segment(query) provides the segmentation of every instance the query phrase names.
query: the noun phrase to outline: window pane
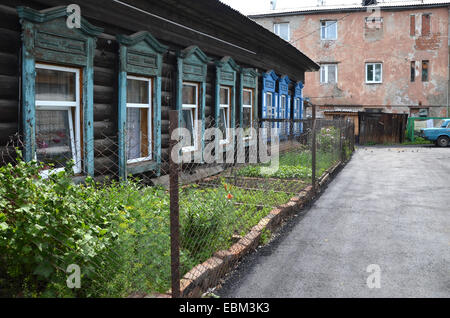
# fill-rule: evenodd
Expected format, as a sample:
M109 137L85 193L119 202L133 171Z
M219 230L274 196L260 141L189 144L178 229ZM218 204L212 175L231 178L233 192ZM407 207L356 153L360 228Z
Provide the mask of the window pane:
M376 64L375 67L375 81L380 82L381 80L381 73L382 68L381 64Z
M337 22L335 21L327 21L327 39L336 39L337 37Z
M337 69L336 65L328 65L328 82L331 83L336 83L337 81L337 75L336 73Z
M226 129L228 126L228 109L221 108L220 110L219 119L219 128L222 132L222 139L227 139L226 130Z
M64 167L66 163L74 158L71 140L69 121L69 110L63 110L51 111L45 110L36 110L36 150L37 160L48 164L53 163L55 168L59 168Z
M127 108L127 124L126 129L127 151L127 156L128 160L136 159L141 157L141 110L138 108Z
M243 104L246 105L252 105L252 93L249 91L243 91Z
M270 109L268 108L272 106L272 95L270 94L266 94L266 103L268 111Z
M181 126L182 128L186 128L190 133L190 138L185 138L188 136L183 136L185 137L183 140L184 146L193 146L194 144L194 137L193 116L193 111L195 110L189 109L183 109L182 112L181 122Z
M250 130L251 126L252 116L251 111L252 113L252 108L248 107L244 107L243 110L243 131L244 137L246 137L250 136Z
M148 81L144 81L131 79L127 79L127 103L145 104L149 104L149 83Z
M223 105L229 105L229 89L225 88L220 88L220 104Z
M410 78L411 82L414 82L415 80L415 61L413 61L411 62L410 73Z
M289 40L289 24L285 23L281 24L280 25L280 31L279 36L283 39L287 41Z
M320 69L320 81L321 83L325 83L326 81L326 66L322 65Z
M423 61L422 64L422 81L428 81L428 76L429 62L427 61Z
M36 68L36 83L35 92L36 100L45 101L76 101L76 74L72 72L67 72L61 71Z
M194 105L196 104L197 97L196 86L190 85L183 85L183 91L182 102L183 104Z
M372 64L368 64L366 65L367 71L367 81L373 81L374 79L373 65Z
M321 25L321 38L324 39L326 38L326 22L322 22Z

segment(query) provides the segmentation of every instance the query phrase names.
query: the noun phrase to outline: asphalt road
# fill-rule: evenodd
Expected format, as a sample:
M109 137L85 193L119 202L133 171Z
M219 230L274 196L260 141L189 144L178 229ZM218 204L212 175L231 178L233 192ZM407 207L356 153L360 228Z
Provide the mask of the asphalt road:
M357 150L352 159L331 183L317 201L306 211L291 222L277 239L246 258L217 293L223 297L371 297L450 297L450 148L414 148L364 147ZM365 271L371 263L380 267L380 288L368 288L367 279L373 273Z

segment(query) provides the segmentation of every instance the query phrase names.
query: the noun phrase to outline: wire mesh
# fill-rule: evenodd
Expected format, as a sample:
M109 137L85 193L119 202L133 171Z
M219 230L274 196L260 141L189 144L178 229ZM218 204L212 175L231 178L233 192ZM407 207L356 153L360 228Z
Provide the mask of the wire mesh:
M39 127L39 131L46 131L45 141L37 144L37 160L25 163L20 156L20 150L24 148L21 136L15 134L1 151L0 196L0 296L9 297L141 297L169 292L174 273L171 269L171 259L169 149L163 147L161 151L154 151L153 139L142 133L125 134L126 171L124 180L119 156L120 136L96 136L94 143L94 176L86 178L83 145L88 141L78 140L75 135L65 139L58 127ZM241 132L221 136L215 133L209 135L205 132L216 127L213 118L207 118L204 125L205 133L197 134L200 156L184 155L184 162L178 165L179 241L179 270L182 289L190 281L190 290L185 290L182 296L195 296L194 290L206 291L219 283L226 273L238 263L238 257L224 263L224 257L234 257L230 251L243 248L242 242L249 238L256 226L275 208L286 203L309 185L312 179L312 160L313 126L311 120L265 120L246 125ZM354 129L351 123L335 120L316 122L318 176L335 164L349 158L354 146ZM262 245L270 240L272 234L268 229L258 233ZM265 131L260 129L263 125L274 128ZM77 266L80 271L78 287L77 282ZM65 146L58 149L60 141Z

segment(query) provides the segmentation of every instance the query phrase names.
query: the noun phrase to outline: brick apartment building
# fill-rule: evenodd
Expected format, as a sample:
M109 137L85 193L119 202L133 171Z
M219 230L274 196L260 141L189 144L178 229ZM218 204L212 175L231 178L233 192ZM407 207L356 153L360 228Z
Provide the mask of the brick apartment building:
M321 65L321 71L306 73L305 80L304 97L320 107L320 111L331 112L353 112L379 109L391 113L405 113L411 116L449 116L449 56L450 1L422 1L400 1L390 2L364 1L358 5L321 6L284 10L272 10L259 14L250 15L251 19L282 37Z

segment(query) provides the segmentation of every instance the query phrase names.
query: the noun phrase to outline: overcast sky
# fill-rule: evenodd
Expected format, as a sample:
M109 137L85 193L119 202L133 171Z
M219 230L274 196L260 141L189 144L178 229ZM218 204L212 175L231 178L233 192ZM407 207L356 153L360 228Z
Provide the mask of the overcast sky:
M264 11L270 9L270 0L220 0L224 3L229 5L235 9L240 11L245 14ZM300 7L309 6L316 6L318 1L319 0L277 0L277 4L276 8L279 9ZM359 0L325 0L326 5L345 4L352 4L356 3L359 4L362 2Z
M265 11L270 9L270 0L219 0L229 5L235 9L240 11L245 14L255 13ZM319 0L277 0L277 4L276 8L279 9L292 8L310 6L316 6ZM349 4L361 4L362 0L324 0L326 5ZM406 0L384 0L384 2L391 2L404 1Z

